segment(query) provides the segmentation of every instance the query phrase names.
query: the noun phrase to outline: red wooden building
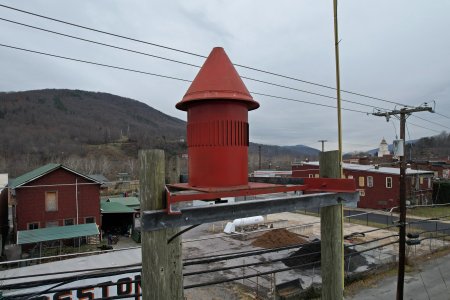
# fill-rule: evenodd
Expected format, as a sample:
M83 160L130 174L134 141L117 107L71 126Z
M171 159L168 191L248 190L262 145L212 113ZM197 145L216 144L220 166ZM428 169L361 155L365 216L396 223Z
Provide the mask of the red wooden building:
M349 164L343 163L343 171L346 178L353 178L360 193L360 200L357 206L361 208L388 209L394 207L399 206L399 192L400 172L400 168L384 167L369 165ZM414 170L408 168L406 171L407 179L407 199L412 204L432 204L432 181L434 173L432 171ZM292 177L319 177L319 162L305 162L292 165Z
M48 164L18 177L9 184L10 192L10 202L13 207L13 228L15 236L18 231L58 226L63 226L90 223L95 223L100 226L101 224L100 209L100 182L80 173L70 169L60 164Z

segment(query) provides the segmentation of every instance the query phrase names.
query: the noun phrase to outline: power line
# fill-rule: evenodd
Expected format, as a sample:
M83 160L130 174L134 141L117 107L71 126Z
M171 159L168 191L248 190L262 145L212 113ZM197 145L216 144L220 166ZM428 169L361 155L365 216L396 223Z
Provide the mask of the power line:
M191 83L193 81L185 79L172 76L165 75L144 71L123 67L117 66L85 60L64 56L34 50L13 46L0 43L0 46L16 50L57 58L99 66L131 72L163 78L175 80L185 82ZM337 108L334 106L328 105L310 102L301 100L278 96L254 92L250 92L253 94L260 95L273 98L297 102L319 106L331 108ZM435 130L422 126L409 122L411 125L439 133L439 131ZM342 108L343 110L361 113L366 114L370 114L367 112L351 109Z
M415 115L411 115L414 117L420 119L429 123L437 125L445 128L450 129L450 127L446 126L436 122L432 121L429 120Z
M13 46L2 44L0 44L0 46L32 53L48 56L62 59L90 64L100 66L132 72L137 73L148 75L180 81L187 82L192 82L192 81L184 79L171 76L163 75L149 72L132 69L123 67L116 66L100 63L84 60L62 56L54 54L27 49Z
M331 108L336 108L336 106L329 105L316 103L291 98L278 96L261 93L255 92L251 92L252 94L269 97L277 99L281 99L283 100L297 102L314 105ZM342 110L343 110L360 113L368 115L370 113L358 110L350 109L346 108L342 108Z
M447 116L437 112L433 112L438 115L439 115L448 119L450 119L450 117Z
M22 26L66 37L86 42L92 43L98 45L120 50L151 57L172 62L198 68L201 68L201 66L178 60L176 60L156 55L127 48L117 46L84 38L55 31L19 22L3 18L0 18L0 20ZM317 96L331 99L335 100L335 97L323 94L301 89L284 85L262 80L244 76L241 76L241 78L256 82L274 86L287 89L309 94ZM368 104L350 100L342 99L342 101L354 104L373 108L378 109L386 109L382 108Z
M0 18L0 20L18 25L24 26L30 28L58 35L74 39L99 45L125 51L143 55L155 58L172 62L189 66L200 68L201 66L193 64L178 60L168 58L139 51L134 50L127 48L117 46L84 38L55 31L23 23L3 18Z
M425 129L438 133L440 133L440 131L436 130L423 126L413 123L409 121L408 122L409 124L420 128Z
M0 46L22 51L58 58L73 61L105 67L121 70L142 74L153 76L180 81L187 82L193 82L190 80L184 79L171 76L158 74L139 70L122 67L101 63L79 59L38 51L28 49L4 44L0 44ZM314 105L332 108L337 108L334 106L316 103L294 99L276 96L265 94L253 92L251 93L255 94L275 98L291 101L299 102ZM349 109L345 109L345 110L367 114L366 112Z
M2 4L0 4L0 7L2 7L23 13L31 15L64 24L96 32L124 39L157 47L181 53L203 58L206 58L207 56L188 51L166 46L159 44L141 40L122 35L117 34L81 25L50 17L24 10ZM336 88L334 87L305 80L273 72L268 71L253 67L243 65L239 64L234 64L235 66L271 75L304 83L332 90L336 90ZM350 94L375 100L407 107L409 106L401 103L367 95L359 93L341 89L341 93L342 92Z

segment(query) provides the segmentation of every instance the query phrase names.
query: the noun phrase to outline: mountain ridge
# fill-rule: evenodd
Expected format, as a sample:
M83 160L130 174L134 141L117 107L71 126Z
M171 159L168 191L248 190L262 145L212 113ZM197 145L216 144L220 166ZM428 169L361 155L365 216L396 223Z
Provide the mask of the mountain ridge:
M12 92L0 92L0 123L6 143L0 143L0 172L9 172L13 177L49 162L57 162L87 173L105 173L112 177L118 172L128 171L137 177L137 152L141 149L159 148L174 154L186 153L186 122L163 113L139 101L107 93L65 89L45 89L39 90ZM262 148L262 165L270 165L282 168L290 168L290 163L294 160L317 155L319 151L305 146L287 146L265 145L251 143L249 147L250 170L258 166L259 158L258 146Z

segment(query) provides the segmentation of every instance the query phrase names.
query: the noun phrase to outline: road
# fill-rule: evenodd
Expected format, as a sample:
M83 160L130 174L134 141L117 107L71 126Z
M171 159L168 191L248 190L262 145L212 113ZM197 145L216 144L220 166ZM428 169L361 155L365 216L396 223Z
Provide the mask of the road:
M368 211L363 209L349 209L345 208L344 214L346 217L353 216L350 218L346 218L346 221L357 220L364 222L368 225L371 225L368 223L376 223L388 226L393 224L399 220L398 216L389 214L388 213L372 211L373 210ZM446 223L441 221L436 220L424 221L423 219L411 217L407 217L407 223L409 223L407 230L411 227L417 228L423 231L430 231L435 232L436 230L441 233L450 234L450 223ZM317 208L313 208L308 210L308 212L313 213L318 213L319 209Z
M349 219L357 219L366 222L377 223L387 225L392 225L400 219L397 216L383 213L381 212L379 213L371 211L368 215L366 210L358 209L352 209L348 210L346 209L344 214L347 216L354 216ZM414 227L424 231L437 231L441 232L450 233L450 224L440 221L435 220L431 221L423 221L421 218L407 217L407 221L410 227Z
M419 270L414 272L405 274L404 299L413 299L446 300L450 300L450 255L447 255L440 258L429 261L420 265ZM359 300L392 299L396 299L396 292L397 280L395 276L385 278L372 287L358 291L355 295L346 297L346 299Z

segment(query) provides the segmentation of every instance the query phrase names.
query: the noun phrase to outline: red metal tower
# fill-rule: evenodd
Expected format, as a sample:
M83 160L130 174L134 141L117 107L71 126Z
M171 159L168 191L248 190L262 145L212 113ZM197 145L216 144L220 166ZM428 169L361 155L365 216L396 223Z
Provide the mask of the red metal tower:
M188 115L187 133L189 176L189 185L193 187L205 187L214 188L244 186L248 185L248 154L249 134L248 111L259 107L258 102L254 101L223 48L215 47L212 51L181 101L175 106L181 110L187 111Z

